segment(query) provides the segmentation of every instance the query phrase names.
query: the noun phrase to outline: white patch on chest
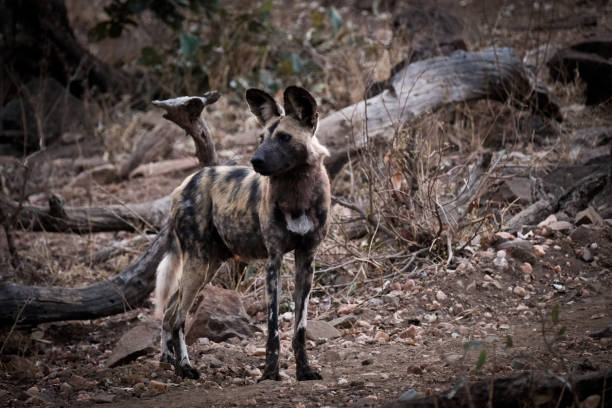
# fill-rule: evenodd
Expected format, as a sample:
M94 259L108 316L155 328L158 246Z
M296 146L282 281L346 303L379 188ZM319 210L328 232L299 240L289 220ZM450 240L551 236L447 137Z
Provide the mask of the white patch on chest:
M307 217L305 213L302 213L299 217L293 218L289 213L284 213L287 225L287 229L290 231L300 235L304 235L313 230L314 226L311 220Z

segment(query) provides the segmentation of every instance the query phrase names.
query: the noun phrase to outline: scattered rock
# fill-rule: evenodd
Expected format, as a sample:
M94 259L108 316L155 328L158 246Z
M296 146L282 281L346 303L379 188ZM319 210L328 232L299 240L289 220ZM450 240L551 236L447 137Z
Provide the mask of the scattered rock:
M546 253L545 248L541 245L534 245L533 248L535 254L541 257L543 257Z
M385 342L389 341L390 336L386 333L383 331L377 331L374 338L375 338L376 341L381 342Z
M26 390L26 392L30 395L35 395L39 393L40 391L40 390L37 386L33 386Z
M591 252L588 247L584 247L582 250L581 257L582 260L586 262L591 262L593 259Z
M344 378L340 377L342 378L338 378L337 382L339 386L340 385L346 385L348 384L348 380Z
M421 394L419 393L415 390L410 388L405 391L399 396L398 401L403 402L407 402L421 397Z
M588 397L580 403L580 407L583 408L596 408L600 406L601 398L601 396L597 394L593 394Z
M244 339L249 337L258 329L250 323L249 318L243 306L239 296L235 291L221 288L211 285L206 285L200 292L195 303L198 305L195 313L188 315L185 327L185 336L187 344L193 344L199 337L205 337L216 342L221 342L233 337Z
M436 293L436 298L439 302L443 302L443 301L447 300L448 296L441 290L438 290Z
M347 328L351 328L357 321L356 316L352 314L348 314L339 317L330 321L329 324L336 328L347 329Z
M608 325L608 326L598 331L589 334L590 337L598 339L612 337L612 325Z
M513 293L516 295L522 298L523 298L528 295L526 289L523 288L519 286L516 286L515 288L514 286Z
M326 339L331 339L339 337L343 334L337 329L329 323L324 321L318 320L313 320L308 322L306 332L306 337L311 340Z
M167 383L160 382L155 380L150 380L149 383L148 387L151 392L158 393L163 393L167 391L169 386Z
M349 314L354 312L357 307L357 304L343 304L338 307L337 312L340 315L344 315Z
M495 233L495 237L499 239L506 240L513 240L515 239L514 235L504 231L500 231Z
M599 226L603 226L604 222L603 218L591 207L589 207L577 213L575 217L575 223L577 226L585 224L591 224Z
M533 273L533 269L530 263L526 262L520 266L520 268L521 272L525 274L529 274L529 275Z
M564 221L557 221L552 223L547 227L554 231L561 231L570 230L573 226L570 222Z
M537 224L538 229L539 228L546 227L553 223L558 221L558 220L555 214L551 214L544 220Z
M80 392L77 396L76 400L79 402L88 402L91 400L91 396L89 393L85 392Z
M105 364L108 367L113 367L130 362L142 355L155 351L159 343L160 329L156 324L150 323L143 323L127 331L119 340Z
M116 397L112 394L106 393L101 392L103 393L98 393L93 395L91 399L93 402L98 403L111 403L114 401L114 397Z
M96 381L90 381L81 376L73 374L68 381L68 382L74 389L78 391L83 390L89 390L93 389L96 385Z
M266 354L266 349L264 348L257 348L253 351L252 355L255 356L265 356Z

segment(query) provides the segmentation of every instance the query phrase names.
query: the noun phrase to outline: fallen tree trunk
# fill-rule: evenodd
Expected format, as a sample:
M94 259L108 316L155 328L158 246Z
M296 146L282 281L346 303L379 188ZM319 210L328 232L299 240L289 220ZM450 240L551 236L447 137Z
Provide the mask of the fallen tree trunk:
M321 143L329 149L331 156L325 162L332 179L347 161L365 146L366 142L377 143L389 142L404 123L417 117L452 103L488 98L501 101L509 100L518 108L528 108L549 117L560 120L560 108L546 90L535 86L531 74L514 54L512 48L492 48L477 52L466 52L458 51L447 57L438 57L416 62L407 66L392 76L387 89L380 94L331 114L320 122L318 137Z
M170 202L169 196L149 202L125 205L113 205L97 207L64 207L62 198L53 194L49 199L49 207L22 205L0 194L0 209L11 218L14 213L18 213L13 227L31 231L68 232L83 234L124 230L129 231L135 231L143 229L156 230L160 228L168 214Z
M395 401L384 406L388 408L449 408L494 407L516 408L529 407L559 407L592 406L612 407L612 398L607 398L610 391L610 384L612 380L612 370L576 377L565 381L559 376L540 373L526 373L510 378L487 379L471 384L462 384L446 393L422 398ZM578 404L590 396L593 401L598 399L593 396L599 396L600 404L584 405Z
M28 286L6 282L0 282L0 327L14 324L25 325L32 325L43 322L63 320L90 319L124 312L140 305L154 288L156 268L166 251L168 229L166 225L160 232L149 248L141 256L122 272L111 279L102 281L83 288L72 288Z

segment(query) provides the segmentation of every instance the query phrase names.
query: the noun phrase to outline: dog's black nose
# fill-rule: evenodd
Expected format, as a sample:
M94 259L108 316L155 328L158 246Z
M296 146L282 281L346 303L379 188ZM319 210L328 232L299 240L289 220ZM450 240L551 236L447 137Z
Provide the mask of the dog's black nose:
M263 166L264 165L264 161L261 157L253 156L251 159L251 163L254 169L261 169Z

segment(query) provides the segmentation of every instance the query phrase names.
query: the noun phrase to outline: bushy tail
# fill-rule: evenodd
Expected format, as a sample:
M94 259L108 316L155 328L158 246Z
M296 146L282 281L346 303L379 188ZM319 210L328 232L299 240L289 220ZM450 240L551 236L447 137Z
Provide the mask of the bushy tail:
M158 266L156 272L155 305L154 318L158 320L162 320L166 306L170 297L174 294L178 287L178 282L182 273L182 261L176 244L171 246ZM176 239L172 235L170 239Z

